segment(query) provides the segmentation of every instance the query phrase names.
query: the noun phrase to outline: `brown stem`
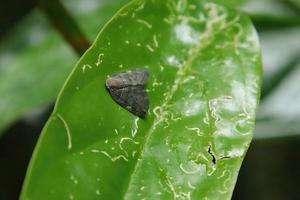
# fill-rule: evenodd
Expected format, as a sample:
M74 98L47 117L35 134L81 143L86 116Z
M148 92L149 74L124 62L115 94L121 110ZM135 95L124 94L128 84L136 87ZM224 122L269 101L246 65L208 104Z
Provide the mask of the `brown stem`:
M68 43L80 56L89 48L90 44L89 42L81 30L76 22L68 12L59 0L37 0L38 5L43 11L46 15L49 20L53 25L60 33L63 37Z

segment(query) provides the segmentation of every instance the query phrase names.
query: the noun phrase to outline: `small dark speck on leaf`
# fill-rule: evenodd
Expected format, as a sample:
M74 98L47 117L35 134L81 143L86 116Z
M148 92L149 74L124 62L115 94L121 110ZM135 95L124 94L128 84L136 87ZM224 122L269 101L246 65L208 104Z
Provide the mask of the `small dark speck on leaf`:
M215 166L216 162L216 158L211 149L211 146L209 146L208 148L208 152L211 156L212 158L212 162Z

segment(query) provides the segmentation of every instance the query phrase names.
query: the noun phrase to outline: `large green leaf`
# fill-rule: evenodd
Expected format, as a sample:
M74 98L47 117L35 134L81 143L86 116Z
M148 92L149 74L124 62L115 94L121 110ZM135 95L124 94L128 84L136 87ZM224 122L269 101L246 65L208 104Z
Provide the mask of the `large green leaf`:
M144 199L230 199L240 166L251 139L254 126L255 110L258 100L261 76L260 53L257 35L248 18L224 7L207 1L191 1L173 0L165 1L154 0L150 1L134 1L119 11L101 32L93 45L81 59L67 81L59 96L53 113L42 133L31 162L24 185L21 199ZM137 68L148 68L151 74L147 89L150 100L150 109L146 119L139 119L115 103L106 90L104 82L111 74Z
M187 4L183 1L166 3L136 1L119 12L101 33L91 49L82 58L67 82L59 98L54 112L45 129L37 147L28 173L23 192L22 199L57 199L76 198L94 199L99 195L104 199L140 199L144 197L159 199L176 199L201 198L223 199L230 197L242 159L251 139L254 119L254 110L257 102L260 77L260 57L256 34L249 20L245 17L212 3ZM148 87L151 105L149 114L146 120L140 120L114 103L105 89L104 82L107 76L120 71L134 68L149 68L151 79Z

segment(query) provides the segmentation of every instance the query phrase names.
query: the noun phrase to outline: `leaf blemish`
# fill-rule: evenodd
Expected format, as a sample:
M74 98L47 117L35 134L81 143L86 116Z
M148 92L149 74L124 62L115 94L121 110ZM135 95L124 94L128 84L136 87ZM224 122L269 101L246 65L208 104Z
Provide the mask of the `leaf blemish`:
M96 190L96 195L100 196L98 195L100 195L100 191L98 190Z
M131 133L132 131L132 137L135 137L137 133L138 129L138 124L139 118L137 117L134 121L133 127Z
M154 52L153 46L152 48L149 44L146 45L147 49L151 52Z
M82 67L82 72L84 73L87 68L90 69L92 69L92 66L88 64L84 64Z
M195 131L198 137L199 136L203 136L203 134L201 132L200 128L196 127L191 127L185 126L186 129L190 131Z
M124 155L120 155L113 157L105 151L100 151L100 153L101 153L107 157L110 158L111 161L114 162L120 159L122 159L127 162L128 162L128 160Z
M142 24L148 28L149 29L153 28L152 27L152 25L148 22L144 20L140 19L136 19L137 22Z
M96 63L95 62L96 66L98 66L103 62L102 58L104 55L105 54L101 53L98 55L98 59Z
M210 155L212 157L212 161L213 165L216 165L217 160L216 157L212 151L211 146L209 146L207 151Z
M158 45L157 37L154 33L153 38L154 45L156 48L160 45Z
M127 157L129 156L127 151L126 151L122 145L125 141L130 141L132 143L137 145L138 144L140 143L128 137L123 137L125 138L121 138L119 145L119 148L125 153Z
M67 123L63 117L59 114L57 114L57 116L62 122L65 128L67 133L68 143L68 149L69 151L72 147L72 143L71 132L69 127Z

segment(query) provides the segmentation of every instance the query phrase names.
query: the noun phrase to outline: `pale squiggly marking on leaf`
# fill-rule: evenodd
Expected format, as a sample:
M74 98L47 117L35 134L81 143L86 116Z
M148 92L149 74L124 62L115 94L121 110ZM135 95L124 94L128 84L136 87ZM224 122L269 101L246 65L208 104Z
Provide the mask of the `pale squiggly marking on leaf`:
M157 49L159 45L158 42L156 34L154 34L153 37L153 38L154 45Z
M92 66L89 64L84 64L82 67L82 72L84 73L87 68L90 69L92 69Z
M195 174L201 172L202 168L201 167L203 166L199 165L198 164L197 168L189 170L184 168L183 164L181 163L179 166L182 171L186 174Z
M95 62L96 66L98 66L104 61L101 59L104 55L105 54L101 53L98 55L98 59L96 63Z
M115 135L119 135L119 133L117 129L114 129L114 132L117 134Z
M92 149L91 152L94 153L100 153L100 150L94 149Z
M127 151L125 150L123 146L122 146L124 142L128 141L132 142L132 143L137 145L138 144L140 143L138 142L137 142L131 138L127 137L123 137L125 138L121 138L119 145L119 147L126 155L127 158L129 156Z
M193 190L197 188L196 187L190 183L190 181L187 182L189 183L187 183L189 188Z
M138 129L138 124L139 118L137 117L134 121L132 132L132 137L134 138L136 136Z
M144 25L149 29L153 28L152 27L152 25L148 22L144 20L140 19L136 19L137 22L140 23Z
M128 162L128 160L124 155L120 155L113 157L106 152L104 151L100 151L100 153L104 154L106 156L111 159L112 162L114 162L120 159L122 159L127 162Z
M57 114L57 116L62 122L66 130L68 141L68 150L71 150L72 146L72 142L71 133L70 129L67 123L63 117L59 114Z
M148 44L147 43L146 47L150 52L154 52L155 51L153 47L152 47Z
M187 130L196 132L198 136L203 136L203 134L201 132L200 128L196 127L191 127L185 126L185 127Z

